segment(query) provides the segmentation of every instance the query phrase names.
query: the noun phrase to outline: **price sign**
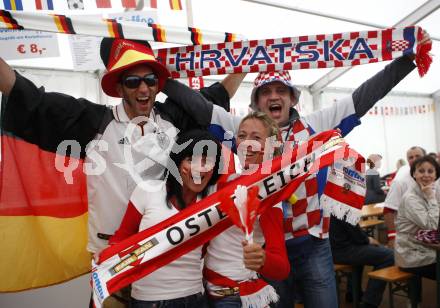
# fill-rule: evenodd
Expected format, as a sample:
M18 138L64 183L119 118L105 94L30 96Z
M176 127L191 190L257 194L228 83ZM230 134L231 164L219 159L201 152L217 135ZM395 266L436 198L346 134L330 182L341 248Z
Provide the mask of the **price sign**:
M19 44L17 47L17 51L22 54L31 53L38 53L39 55L43 55L46 50L46 48L44 47L39 48L38 44L34 43L29 43L31 44Z
M55 57L59 56L59 51L58 42L56 34L38 31L0 30L0 56L7 60L12 60L34 58L38 58Z

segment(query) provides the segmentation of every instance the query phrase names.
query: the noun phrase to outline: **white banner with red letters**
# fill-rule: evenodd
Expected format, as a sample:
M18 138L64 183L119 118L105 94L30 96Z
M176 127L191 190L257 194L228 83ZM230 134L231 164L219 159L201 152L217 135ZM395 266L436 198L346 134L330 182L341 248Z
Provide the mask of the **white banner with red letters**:
M357 223L364 200L365 188L365 179L362 172L364 159L349 147L336 131L328 131L318 135L271 161L267 161L250 174L244 174L229 183L222 189L158 224L104 250L100 255L97 264L93 264L92 281L95 303L97 307L112 293L156 270L206 242L232 225L231 221L220 209L220 205L225 206L228 202L233 203L234 193L237 186L258 187L258 198L261 202L259 213L279 202L288 198L307 177L330 165L333 171L329 173L330 190L323 192L329 194L322 204L323 210L328 210L341 219L345 217L352 223Z

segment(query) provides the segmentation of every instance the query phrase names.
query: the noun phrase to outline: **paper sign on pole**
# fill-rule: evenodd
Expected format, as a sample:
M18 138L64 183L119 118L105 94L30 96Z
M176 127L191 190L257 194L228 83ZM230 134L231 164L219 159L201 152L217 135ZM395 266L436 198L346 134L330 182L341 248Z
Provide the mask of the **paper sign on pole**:
M69 41L73 63L73 69L76 71L93 71L97 69L104 69L104 65L103 65L99 55L100 49L100 43L102 39L101 37L97 37L80 35L69 35Z
M101 37L97 37L78 35L69 35L69 42L72 55L74 70L79 71L87 71L99 69L105 69L100 59L99 51L100 47ZM115 19L120 22L133 22L149 24L150 23L157 23L157 14L156 10L147 10L145 11L133 11L121 13L108 14L108 19ZM91 16L91 15L86 18L103 18L100 16Z
M0 29L0 56L6 60L15 60L37 58L58 57L60 53L58 44L57 35L53 33L37 31L23 30L6 30Z

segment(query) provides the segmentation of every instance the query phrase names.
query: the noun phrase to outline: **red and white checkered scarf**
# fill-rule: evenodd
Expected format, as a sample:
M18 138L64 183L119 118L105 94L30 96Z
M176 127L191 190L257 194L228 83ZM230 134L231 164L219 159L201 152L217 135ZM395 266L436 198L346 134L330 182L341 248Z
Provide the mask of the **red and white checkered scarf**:
M310 35L272 39L243 41L235 41L238 37L229 33L217 33L194 28L185 28L167 27L156 24L147 25L119 22L112 19L102 19L88 20L73 16L34 13L0 10L0 28L13 29L38 30L62 33L145 40L185 44L192 44L193 46L167 48L156 50L156 58L167 67L173 78L248 72L279 71L288 70L352 66L391 60L406 54L415 54L419 73L422 77L428 70L432 60L429 54L431 44L417 45L417 41L423 37L422 28L414 26L410 27L328 34ZM213 44L210 42L224 42Z
M311 174L298 188L294 193L296 202L290 202L284 201L283 211L286 218L284 224L285 238L288 239L305 235L310 234L320 238L324 238L328 236L329 218L329 211L323 211L320 207L318 193L318 184L316 174ZM288 143L297 144L309 140L312 134L309 125L303 119L299 118L282 130L282 137L285 142L285 147L289 146Z
M429 54L431 44L418 45L417 41L423 37L422 30L419 26L393 29L313 35L272 39L231 42L159 49L156 56L167 66L173 78L189 77L220 74L294 70L301 69L353 66L391 60L409 54L416 54L416 63L421 77L426 73L432 60Z
M318 184L316 172L305 179L294 193L294 197L289 199L289 201L284 201L283 211L286 218L284 224L285 238L289 239L302 236L309 234L321 238L327 238L329 230L330 216L331 212L328 208L328 200L334 200L331 197L332 191L332 182L328 182L329 189L325 190L321 202L318 195ZM298 118L288 126L282 129L282 138L285 142L284 149L306 142L311 138L313 131L303 118ZM333 207L339 202L334 201ZM330 196L326 195L330 193Z

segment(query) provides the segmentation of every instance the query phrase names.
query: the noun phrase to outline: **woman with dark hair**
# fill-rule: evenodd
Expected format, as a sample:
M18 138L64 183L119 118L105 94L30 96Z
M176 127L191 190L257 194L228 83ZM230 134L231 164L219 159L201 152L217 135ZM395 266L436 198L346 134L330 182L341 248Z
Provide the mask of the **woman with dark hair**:
M216 182L219 176L218 172L221 158L221 145L208 132L200 130L192 130L179 136L170 154L167 179L163 181L155 181L143 182L136 188L131 197L127 210L120 227L110 240L110 244L116 243L136 233L159 223L207 195L208 187ZM203 291L202 274L202 248L199 247L132 284L130 307L137 308L162 307L207 307L207 302Z
M402 270L413 273L434 280L436 279L436 255L435 250L427 246L416 237L420 230L438 230L440 203L440 192L435 189L435 181L440 177L440 167L434 158L428 155L417 159L411 166L410 173L418 185L412 188L404 195L403 202L399 208L397 215L396 224L397 230L395 248L395 259L396 263Z

